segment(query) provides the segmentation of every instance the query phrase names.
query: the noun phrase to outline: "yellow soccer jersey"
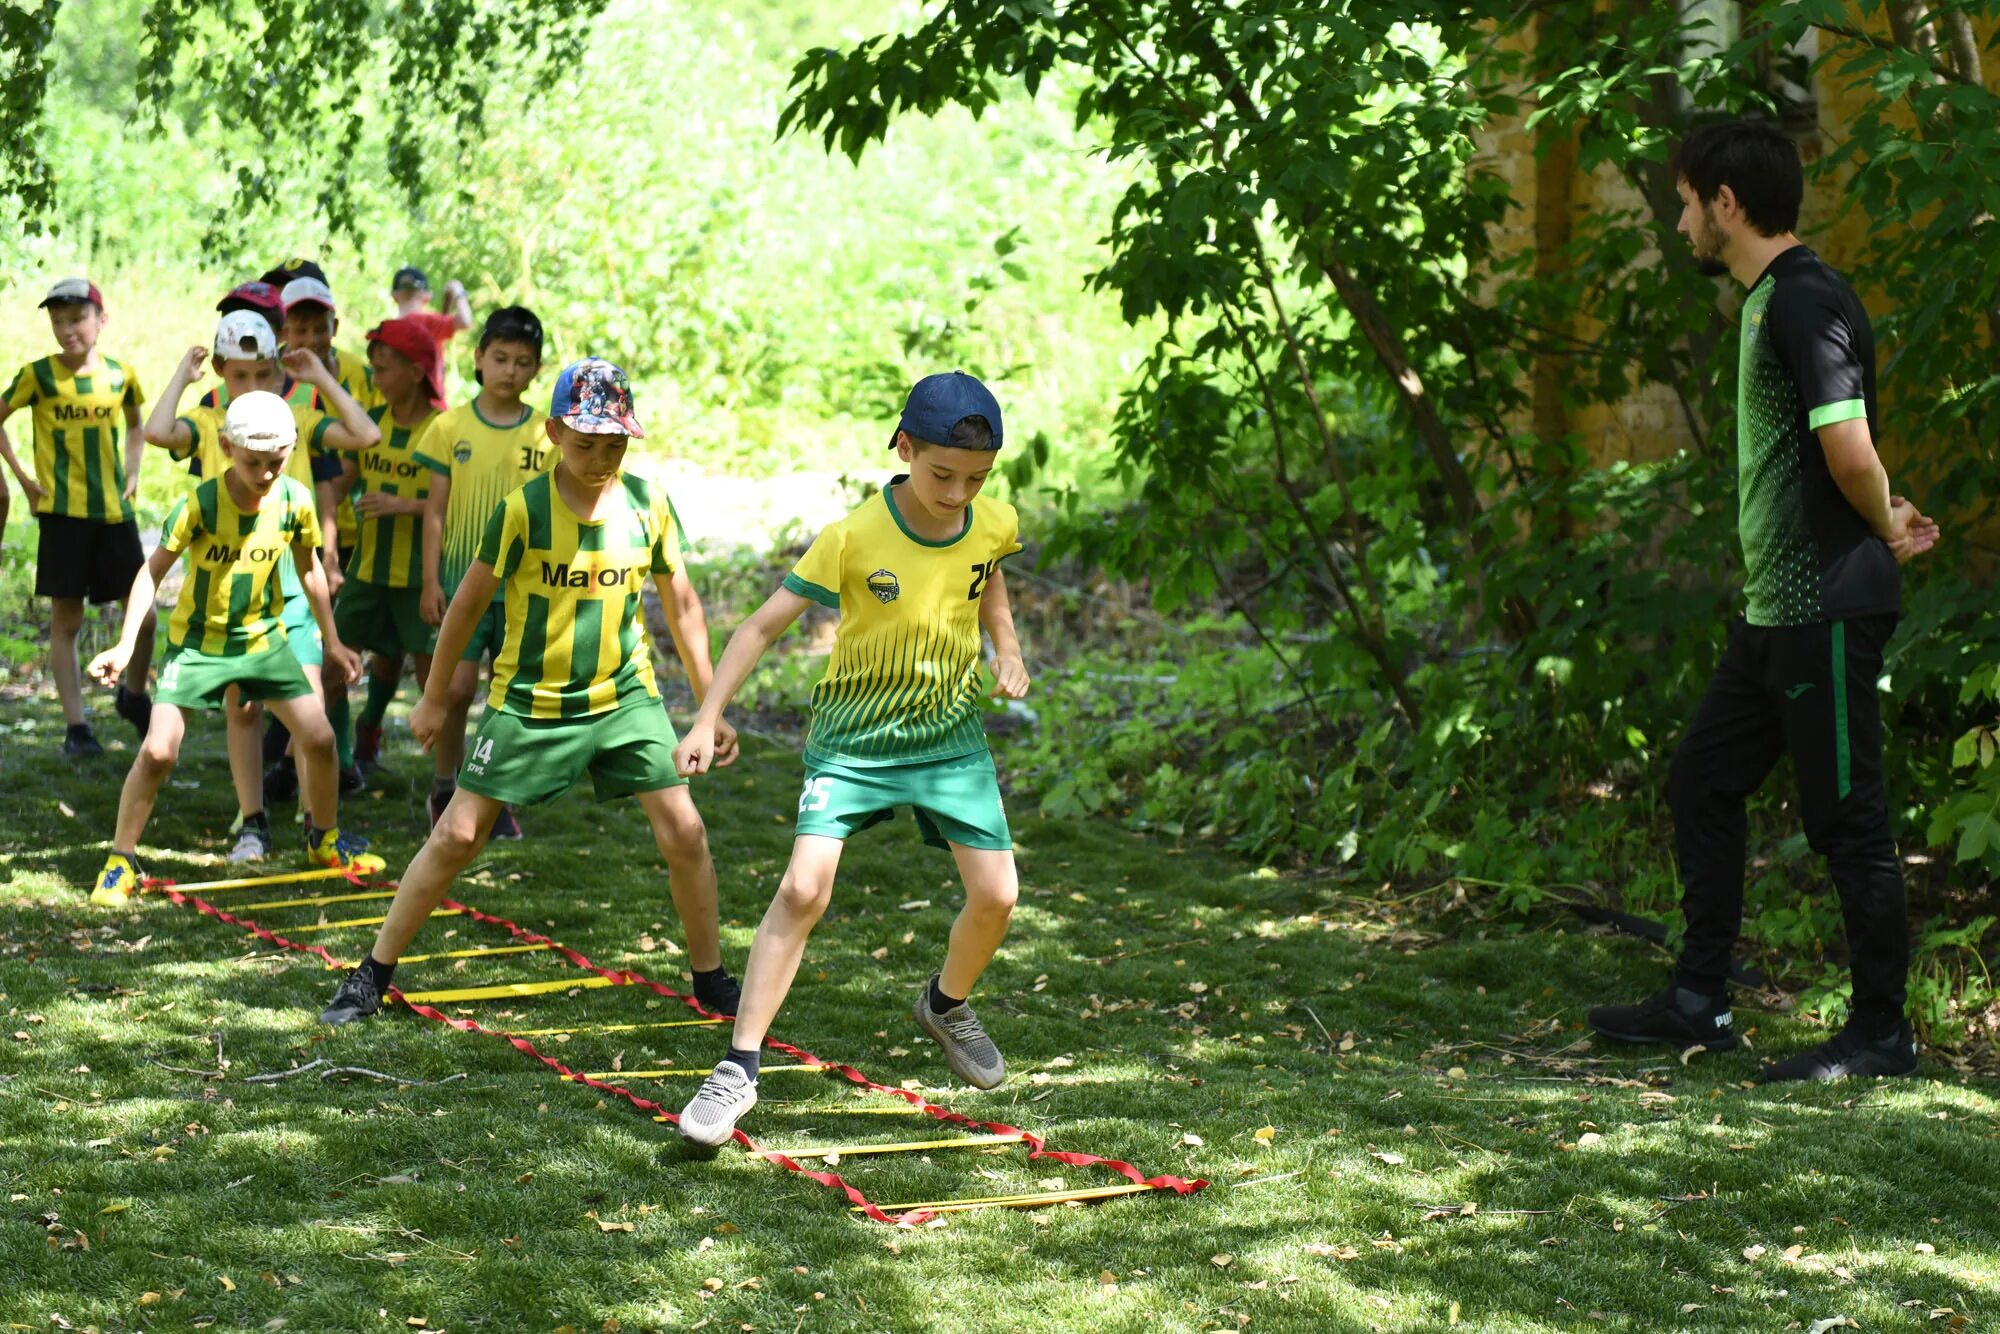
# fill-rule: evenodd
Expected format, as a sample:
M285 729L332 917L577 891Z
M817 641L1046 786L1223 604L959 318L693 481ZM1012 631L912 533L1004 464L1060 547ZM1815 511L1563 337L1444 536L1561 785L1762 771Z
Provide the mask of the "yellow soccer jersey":
M392 588L421 587L422 514L418 513L370 518L360 512L357 550L345 575L378 586ZM430 471L416 460L414 444L437 414L411 426L398 425L386 405L369 410L369 416L382 427L383 441L358 455L359 479L352 492L356 499L370 491L420 501L428 494Z
M439 560L439 580L448 596L455 591L466 569L478 556L481 540L495 508L510 494L553 466L560 453L546 437L543 413L527 406L519 420L510 426L488 422L479 412L475 402L460 405L435 416L415 446L415 461L450 481Z
M679 548L670 503L640 478L625 473L619 480L619 504L600 522L584 522L563 501L551 471L543 473L505 498L488 520L476 559L490 565L503 583L506 624L502 648L495 662L488 707L527 717L549 719L595 715L637 698L658 707L659 695L640 601L647 577L675 573Z
M364 410L382 406L383 400L373 381L372 371L365 355L336 348L332 350L335 358L334 379Z
M784 581L784 587L841 613L827 672L814 690L806 757L862 766L922 763L977 752L987 745L979 712L980 594L1001 560L1021 550L1016 510L1004 502L976 496L959 537L938 543L914 535L885 490L845 518L825 528Z
M319 531L310 488L283 474L255 512L237 507L222 476L206 479L174 506L163 527L161 546L187 558L183 584L167 628L168 646L217 656L260 652L286 641L281 618L284 598L276 570L295 542L317 546Z
M283 476L300 483L310 497L313 493L312 456L334 421L316 406L318 399L311 386L296 381L285 396L298 430L298 439L287 458ZM227 407L205 401L178 419L188 425L192 439L184 457L191 457L190 489L198 488L205 480L219 479L228 467L221 450L221 435ZM279 558L279 585L285 598L298 597L303 590L289 550ZM226 404L227 394L218 387L213 396ZM312 544L317 549L320 538L315 534Z
M143 393L135 376L120 362L103 357L98 368L78 375L53 356L36 360L18 371L5 400L15 412L31 407L34 436L33 471L45 493L35 512L116 523L132 520L134 511L124 497L125 406L143 403Z

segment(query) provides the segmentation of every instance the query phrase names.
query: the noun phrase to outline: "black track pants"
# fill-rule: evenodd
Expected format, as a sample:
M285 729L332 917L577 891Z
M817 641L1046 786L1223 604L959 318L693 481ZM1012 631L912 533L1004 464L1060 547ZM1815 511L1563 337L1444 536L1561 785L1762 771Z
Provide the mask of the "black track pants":
M1889 824L1882 774L1883 733L1876 684L1896 616L1878 616L1774 629L1734 622L1721 662L1670 765L1669 788L1682 881L1686 933L1677 975L1684 984L1712 993L1722 990L1742 921L1747 844L1746 804L1783 752L1793 757L1805 830L1811 848L1825 857L1841 903L1852 964L1854 1016L1868 1031L1882 1032L1902 1019L1909 946L1903 879Z

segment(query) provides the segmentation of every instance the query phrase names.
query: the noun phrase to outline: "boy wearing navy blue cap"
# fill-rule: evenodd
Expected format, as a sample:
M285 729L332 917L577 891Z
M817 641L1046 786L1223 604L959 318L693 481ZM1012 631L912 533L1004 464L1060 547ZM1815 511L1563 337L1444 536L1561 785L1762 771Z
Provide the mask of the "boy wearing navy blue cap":
M995 1088L1004 1080L1005 1063L966 1000L1004 938L1018 890L1011 838L981 719L981 630L993 640L996 693L1017 700L1029 689L1000 563L1021 549L1014 507L979 494L1003 441L999 405L977 378L954 372L926 377L913 388L891 443L910 470L850 515L825 529L771 598L731 637L711 686L675 757L683 774L703 773L715 757L722 711L769 645L814 602L841 616L827 672L815 688L792 860L753 940L729 1052L680 1115L680 1131L694 1143L720 1146L755 1103L760 1049L801 961L806 938L828 905L845 838L910 806L925 842L952 851L967 892L941 966L914 1002L914 1020L941 1048L953 1073L978 1088Z

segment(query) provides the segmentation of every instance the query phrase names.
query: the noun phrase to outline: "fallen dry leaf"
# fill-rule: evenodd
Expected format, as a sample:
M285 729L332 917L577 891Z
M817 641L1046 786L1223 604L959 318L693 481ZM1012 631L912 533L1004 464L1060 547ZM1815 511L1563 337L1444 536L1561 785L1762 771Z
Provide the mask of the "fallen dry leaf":
M1277 1133L1275 1127L1267 1125L1253 1132L1253 1139L1260 1143L1269 1146Z
M226 1275L217 1276L220 1284L226 1292L235 1292L236 1286L231 1278Z
M1216 1253L1210 1257L1211 1264L1222 1269L1226 1269L1233 1265L1235 1257L1231 1253Z
M636 1230L631 1222L611 1221L599 1219L595 1222L602 1233L618 1232L630 1233Z
M1204 1147L1204 1141L1200 1135L1189 1132L1183 1134L1181 1144L1188 1147Z
M1392 1151L1370 1150L1371 1155L1387 1165L1392 1166L1404 1165L1405 1161L1403 1156Z

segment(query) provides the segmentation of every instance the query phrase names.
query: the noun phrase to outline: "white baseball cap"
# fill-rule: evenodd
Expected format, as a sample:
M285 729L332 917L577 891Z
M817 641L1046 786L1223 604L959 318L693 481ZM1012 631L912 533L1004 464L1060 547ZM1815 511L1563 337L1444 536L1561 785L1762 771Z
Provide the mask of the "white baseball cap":
M275 359L278 354L277 339L268 320L261 314L251 311L237 310L225 314L217 324L212 353L217 361L234 360L260 360ZM250 351L245 349L246 342L251 345Z
M281 303L287 315L295 305L314 304L323 306L331 312L336 308L330 288L323 281L310 277L299 277L287 283L281 291Z
M246 393L233 399L226 410L223 431L224 436L233 447L260 453L278 453L294 445L297 439L297 425L290 406L277 394L261 390Z

